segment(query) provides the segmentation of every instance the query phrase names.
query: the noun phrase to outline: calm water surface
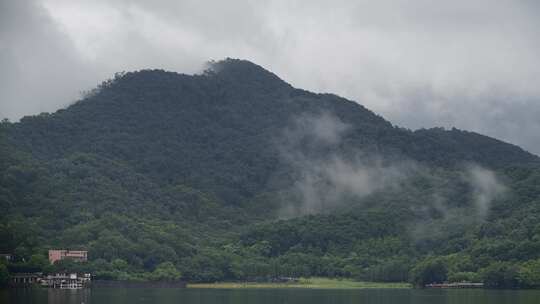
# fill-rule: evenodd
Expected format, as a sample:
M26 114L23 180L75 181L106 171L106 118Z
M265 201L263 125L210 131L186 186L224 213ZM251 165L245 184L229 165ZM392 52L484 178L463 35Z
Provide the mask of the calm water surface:
M22 289L0 290L0 303L16 304L20 303L103 304L111 303L120 304L126 303L133 304L140 303L163 304L167 303L202 304L245 304L249 303L274 304L297 303L301 304L352 303L373 304L414 303L425 304L429 303L444 304L501 304L505 303L518 304L540 304L540 290L437 290L381 289L347 290L274 289L255 290L251 289L218 290L214 289L158 289L95 288L82 290L32 289Z

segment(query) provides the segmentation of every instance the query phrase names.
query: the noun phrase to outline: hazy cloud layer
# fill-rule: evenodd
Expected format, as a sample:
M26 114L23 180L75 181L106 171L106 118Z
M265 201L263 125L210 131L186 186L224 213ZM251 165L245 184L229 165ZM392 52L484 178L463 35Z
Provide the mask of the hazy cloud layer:
M473 188L474 202L478 216L483 219L487 216L491 206L492 201L502 196L507 191L507 187L499 180L493 171L484 168L476 165L468 167L466 181L467 179Z
M433 193L429 193L424 205L413 207L419 210L412 210L419 216L419 220L413 223L414 234L425 235L430 225L435 219L430 215L434 211L439 215L437 221L460 223L465 222L472 223L485 220L489 213L493 201L501 198L509 190L493 171L475 164L464 165L456 177L443 176L411 160L384 161L381 155L368 154L359 149L340 152L342 141L351 127L329 112L300 115L294 118L275 142L282 158L293 169L295 178L290 190L300 204L291 204L291 197L286 199L281 215L285 217L325 212L362 199L378 191L390 190L398 197L404 194L399 191L409 187L419 187L407 183L421 176L427 176L439 186L433 188ZM470 188L470 198L464 198L469 202L461 207L454 202L462 196L461 189L452 184L452 179L456 179Z
M360 151L354 151L353 157L345 157L337 152L344 136L350 127L333 114L324 112L316 114L306 114L296 117L283 131L280 138L276 142L282 158L295 172L296 178L291 188L292 193L298 198L300 204L292 204L288 197L280 214L285 217L319 213L332 210L352 200L361 199L379 190L399 187L400 182L404 180L415 167L411 162L403 162L399 164L384 164L381 158L376 155L368 155Z
M358 101L397 124L411 128L441 126L474 130L518 144L540 154L540 87L538 83L540 76L540 7L537 1L518 0L514 1L468 0L437 2L425 0L407 1L237 1L231 2L189 1L95 0L89 1L51 0L18 1L0 0L0 116L17 119L24 115L54 110L73 101L79 91L88 89L117 71L156 67L188 73L198 72L205 60L229 57L244 58L260 64L276 73L295 86L315 91L333 92Z
M448 189L438 188L431 194L427 204L410 208L417 215L417 219L409 224L409 234L414 240L419 241L442 238L449 234L464 233L473 225L486 220L489 215L490 210L494 201L505 198L505 195L509 193L510 189L502 182L495 172L475 164L468 164L462 168L461 175L458 179L469 186L471 192L470 201L464 208L452 207L452 201L463 193L456 193L460 190L453 189L449 193Z

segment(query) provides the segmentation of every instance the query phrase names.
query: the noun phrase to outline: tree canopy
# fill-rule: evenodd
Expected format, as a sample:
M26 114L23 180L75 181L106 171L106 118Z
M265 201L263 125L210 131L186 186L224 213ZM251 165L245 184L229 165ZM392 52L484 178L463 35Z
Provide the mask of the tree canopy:
M316 276L349 277L361 280L414 282L419 285L442 281L483 281L490 287L540 287L540 159L516 146L472 132L438 128L413 131L399 128L355 102L330 94L317 94L292 87L272 73L248 61L229 59L213 63L210 69L199 75L187 75L159 70L147 70L117 74L73 104L57 112L25 117L19 122L2 121L0 131L0 253L12 253L15 260L0 268L0 280L6 278L2 267L12 272L28 270L56 271L66 269L89 271L103 279L219 281L224 280L265 280L278 277ZM53 248L88 249L89 263L62 262L47 266L46 250Z

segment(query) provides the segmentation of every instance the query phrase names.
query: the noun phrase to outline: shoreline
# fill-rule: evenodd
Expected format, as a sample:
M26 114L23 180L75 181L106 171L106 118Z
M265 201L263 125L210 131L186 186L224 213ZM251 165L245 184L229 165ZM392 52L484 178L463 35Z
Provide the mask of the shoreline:
M283 283L267 282L227 282L205 283L188 283L186 287L196 289L196 288L203 289L410 289L413 287L408 283L392 283L370 282L363 282L346 279L316 278L301 278L296 282L287 282Z

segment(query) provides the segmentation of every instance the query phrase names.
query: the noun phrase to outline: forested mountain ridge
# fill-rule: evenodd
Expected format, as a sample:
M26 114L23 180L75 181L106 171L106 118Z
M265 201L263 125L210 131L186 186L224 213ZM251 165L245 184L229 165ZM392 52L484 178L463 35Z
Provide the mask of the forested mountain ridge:
M394 127L388 122L356 103L329 94L315 94L293 88L269 72L251 63L237 60L227 60L216 64L204 74L191 76L155 70L127 73L103 84L86 98L57 113L22 118L21 123L13 125L7 135L14 145L40 159L54 159L77 153L91 153L123 161L161 181L172 182L193 182L197 184L228 185L227 191L250 195L258 192L273 169L278 158L273 141L293 117L304 114L331 113L354 128L349 134L351 145L366 146L378 153L399 152L412 159L444 165L467 161L498 167L539 162L537 157L516 147L478 134L456 130L429 129L412 132ZM210 172L206 168L212 168L218 174L209 181Z
M39 259L39 252L51 247L86 247L95 262L89 266L102 277L119 278L143 276L169 262L189 280L205 281L287 275L351 276L376 280L406 280L415 266L443 264L448 274L474 276L491 267L519 267L495 262L531 262L540 257L534 250L540 247L540 227L534 221L540 210L540 159L516 146L472 132L436 128L413 131L397 127L357 103L329 94L316 94L295 88L259 66L246 61L231 59L211 63L208 70L197 76L154 70L118 74L69 107L51 114L25 117L18 123L2 122L0 148L0 205L2 209L2 251L15 252L20 260ZM456 265L455 256L469 261L468 265Z

